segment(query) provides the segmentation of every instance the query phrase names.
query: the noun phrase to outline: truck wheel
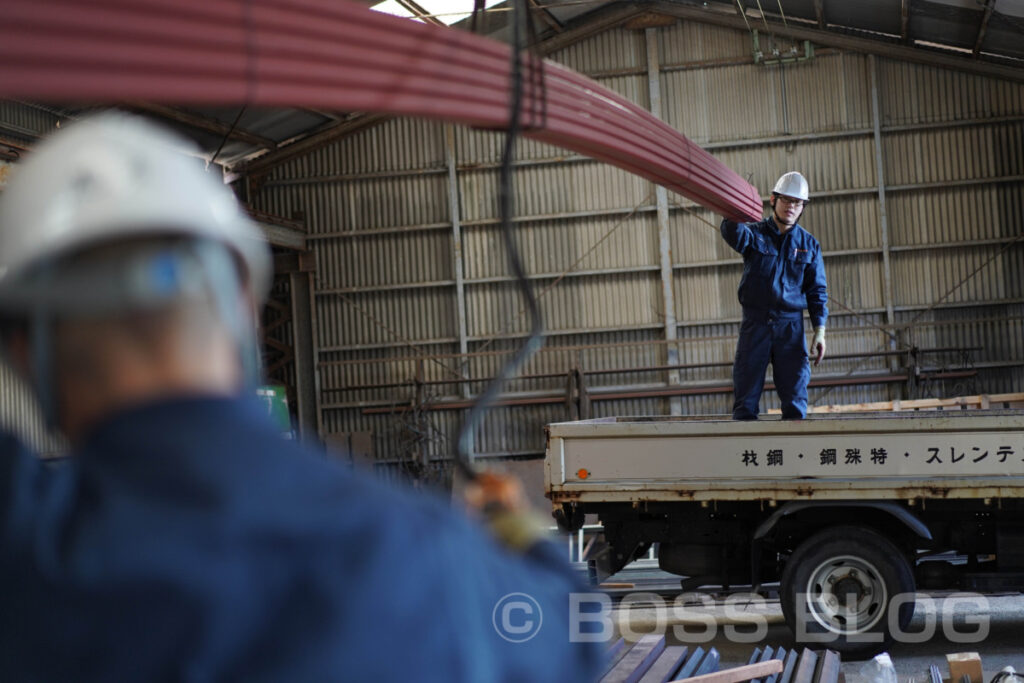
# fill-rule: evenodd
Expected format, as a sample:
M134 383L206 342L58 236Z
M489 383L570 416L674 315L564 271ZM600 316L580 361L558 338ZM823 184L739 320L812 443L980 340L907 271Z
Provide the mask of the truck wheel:
M800 643L837 650L845 656L872 656L892 643L894 622L903 632L913 615L914 601L905 597L896 603L897 613L890 615L890 605L895 597L914 593L915 585L912 570L902 551L879 533L861 526L832 527L805 540L787 561L781 580L781 605L787 622Z

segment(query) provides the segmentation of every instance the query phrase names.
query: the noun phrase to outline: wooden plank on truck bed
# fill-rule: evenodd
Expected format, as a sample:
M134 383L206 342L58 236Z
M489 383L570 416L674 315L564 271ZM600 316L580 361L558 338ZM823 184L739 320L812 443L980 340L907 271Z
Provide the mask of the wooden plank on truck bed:
M667 646L654 663L641 679L639 683L665 683L674 680L686 657L688 650L687 646Z
M987 394L955 397L884 401L852 404L836 404L810 407L808 413L823 414L914 411L927 410L958 409L1013 409L1024 406L1024 393L1008 393L1004 394ZM767 414L780 414L780 409L767 410Z
M688 683L738 683L773 674L779 673L783 666L780 660L773 659L766 662L761 662L684 679L677 679L677 681Z
M649 669L664 649L665 645L665 639L663 635L655 635L644 635L615 666L601 679L602 683L637 683L642 675Z
M779 647L776 650L773 658L781 661L785 663L787 655L787 652L785 648ZM782 671L778 674L775 674L764 679L764 683L776 683L782 674Z
M970 676L971 683L983 683L983 674L980 656L977 652L952 653L946 655L947 663L949 668L951 681L959 682L964 675Z
M778 659L778 657L774 656L774 651L772 647L766 646L757 661L760 662L764 662L768 661L772 659ZM755 679L755 683L761 683L760 679Z

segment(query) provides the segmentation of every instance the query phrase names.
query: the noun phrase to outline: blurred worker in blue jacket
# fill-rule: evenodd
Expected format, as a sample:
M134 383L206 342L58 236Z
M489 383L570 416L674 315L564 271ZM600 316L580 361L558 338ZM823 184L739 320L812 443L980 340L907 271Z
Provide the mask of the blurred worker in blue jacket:
M590 645L571 642L569 606L575 578L560 553L521 517L511 494L485 477L474 491L479 522L433 498L385 485L282 438L254 397L258 361L254 314L269 286L272 265L269 250L226 186L204 171L200 160L179 153L184 141L137 118L106 114L59 131L20 166L0 199L0 338L5 358L28 381L49 420L68 437L73 455L59 467L47 467L12 435L0 431L0 670L3 681L589 681L597 671Z
M723 219L720 229L725 242L743 256L744 268L738 292L743 314L733 370L734 399L733 418L739 420L757 420L767 365L771 363L783 419L804 419L807 408L807 388L810 372L804 332L803 311L807 308L814 331L811 353L816 365L824 358L828 293L821 248L817 240L797 223L808 200L808 182L799 172L789 172L779 177L769 198L772 215L764 221L748 224Z

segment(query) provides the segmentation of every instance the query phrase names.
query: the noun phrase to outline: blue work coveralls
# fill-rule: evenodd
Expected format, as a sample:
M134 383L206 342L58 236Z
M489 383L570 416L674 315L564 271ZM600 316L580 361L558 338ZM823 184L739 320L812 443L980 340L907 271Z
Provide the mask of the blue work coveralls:
M276 682L375 681L596 681L598 660L590 645L569 643L569 593L577 588L574 575L554 545L544 541L525 556L508 552L477 524L452 510L447 502L389 486L282 439L254 400L180 399L130 409L98 426L71 458L55 467L44 464L10 435L0 433L0 677L5 681L272 681ZM528 595L504 612L495 609L511 593ZM515 639L537 634L523 643L504 639L495 624Z
M803 324L803 310L807 309L813 327L824 325L828 315L826 278L820 245L816 239L798 224L783 234L778 231L774 219L770 217L762 222L746 224L724 219L719 228L725 241L743 257L744 269L738 292L743 315L733 369L734 402L732 418L740 420L757 420L767 364L772 363L774 380L784 419L803 419L806 414L808 385L810 374Z

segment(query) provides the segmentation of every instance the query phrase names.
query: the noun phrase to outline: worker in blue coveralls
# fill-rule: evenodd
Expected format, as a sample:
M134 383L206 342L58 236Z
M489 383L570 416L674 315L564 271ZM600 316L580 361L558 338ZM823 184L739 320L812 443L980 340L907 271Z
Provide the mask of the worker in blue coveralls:
M807 407L807 390L810 374L802 311L807 308L814 331L811 353L816 366L824 357L828 293L821 249L817 240L797 223L808 200L808 182L799 172L787 172L775 184L770 198L771 216L761 222L746 224L725 219L720 226L722 236L729 245L743 256L744 268L738 292L743 314L733 369L733 418L737 420L757 420L767 365L771 363L783 419L804 419Z
M476 520L442 500L387 485L283 438L254 397L257 339L253 314L270 285L270 252L225 185L203 170L200 160L180 153L185 141L140 119L108 114L72 124L43 143L17 170L0 199L0 339L5 358L29 384L49 421L69 439L70 457L56 466L44 463L14 436L0 429L0 670L3 681L589 681L597 677L591 644L573 642L569 610L576 579L558 549L538 535L508 481L486 476L472 491L480 515Z

